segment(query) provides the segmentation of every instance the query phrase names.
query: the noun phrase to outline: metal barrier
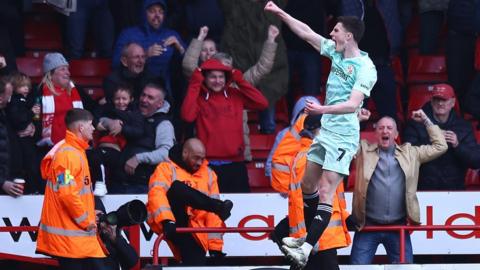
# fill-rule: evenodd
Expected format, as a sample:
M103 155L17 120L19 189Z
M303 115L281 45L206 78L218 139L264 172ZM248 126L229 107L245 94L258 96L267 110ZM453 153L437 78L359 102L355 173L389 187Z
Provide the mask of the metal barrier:
M383 231L398 231L400 235L400 262L405 264L405 233L411 231L476 231L480 230L480 225L402 225L387 225L383 226L365 226L362 231L374 232ZM210 227L206 228L176 228L177 233L247 233L263 232L267 233L273 231L274 227L241 227L213 228ZM33 258L24 256L2 253L0 253L0 259L6 259L38 263L52 265L58 265L58 263L55 259L43 258ZM140 254L140 227L138 225L128 227L130 244L134 247L138 254ZM0 227L0 232L36 231L39 228L36 226L16 226L12 227ZM158 256L159 246L163 239L163 235L159 235L155 241L152 252L153 261L153 265L159 265ZM136 266L131 269L140 270L140 262L138 262ZM162 264L166 265L166 260L162 260Z

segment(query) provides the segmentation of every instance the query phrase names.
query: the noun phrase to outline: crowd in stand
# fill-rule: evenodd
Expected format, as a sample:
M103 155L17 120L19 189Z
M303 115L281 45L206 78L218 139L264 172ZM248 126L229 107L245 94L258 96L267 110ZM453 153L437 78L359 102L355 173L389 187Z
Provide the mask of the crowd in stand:
M42 193L44 189L38 168L39 161L52 146L64 137L65 129L63 119L68 109L82 107L94 112L97 132L95 143L88 152L94 180L106 181L111 193L146 193L148 179L157 163L167 160L168 151L173 145L193 136L200 138L206 146L208 161L218 175L221 192L249 192L246 162L251 161L246 110L259 111L260 132L270 134L278 131L275 121L275 103L285 95L291 109L297 96L310 95L321 98L322 85L321 74L325 64L317 53L273 16L263 11L264 1L247 1L235 6L229 1L176 1L154 0L136 1L135 5L126 1L110 3L106 1L81 1L76 10L64 19L65 54L47 53L43 61L43 77L40 85L33 85L27 76L16 71L15 57L25 54L25 47L18 35L22 33L22 9L29 9L28 0L21 6L15 1L4 1L0 10L5 15L0 23L0 47L2 80L12 92L11 100L2 111L2 125L8 132L9 172L2 181L19 177L27 179L26 193ZM477 117L475 102L479 88L478 78L474 80L473 58L475 38L479 31L479 13L474 1L417 1L364 1L325 1L280 1L276 3L321 34L325 34L337 15L354 15L363 19L367 28L359 48L369 53L377 69L379 79L371 95L379 116L389 116L398 121L395 80L390 59L405 54L405 32L410 18L418 13L420 20L418 53L422 55L446 53L449 82L438 87L446 87L451 95L443 102L435 98L424 107L425 112L444 129L449 139L449 152L440 159L422 166L418 188L425 190L464 190L464 179L467 168L480 168L477 147L471 126L463 117L467 112ZM85 40L91 23L97 56L112 58L112 72L103 81L104 97L95 101L71 79L68 60L85 57ZM416 145L428 142L426 132L412 123L407 125L402 139ZM441 36L444 27L448 29L446 41ZM18 23L14 29L10 27L13 21ZM451 110L456 103L460 110ZM183 68L184 77L178 76Z

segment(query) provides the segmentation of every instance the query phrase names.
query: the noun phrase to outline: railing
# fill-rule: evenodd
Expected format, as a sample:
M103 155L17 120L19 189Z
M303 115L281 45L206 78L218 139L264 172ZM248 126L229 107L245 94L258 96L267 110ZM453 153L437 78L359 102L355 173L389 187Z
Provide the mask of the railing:
M398 231L400 235L400 263L405 263L405 234L410 231L480 231L480 225L420 225L416 226L412 225L387 225L383 226L365 226L362 231L376 232L381 231ZM272 227L229 227L225 228L177 228L176 233L241 233L270 232L275 229ZM53 265L58 265L58 263L55 259L43 258L34 258L23 256L4 253L0 253L0 259L6 259L30 262ZM140 253L140 229L138 225L128 227L130 243L135 249L139 255ZM36 231L39 228L36 226L14 226L10 227L0 227L0 232ZM152 252L153 260L153 265L159 265L158 254L160 244L163 239L163 235L159 235L155 241ZM139 261L133 269L140 270L140 263ZM166 264L166 261L162 261L162 264Z

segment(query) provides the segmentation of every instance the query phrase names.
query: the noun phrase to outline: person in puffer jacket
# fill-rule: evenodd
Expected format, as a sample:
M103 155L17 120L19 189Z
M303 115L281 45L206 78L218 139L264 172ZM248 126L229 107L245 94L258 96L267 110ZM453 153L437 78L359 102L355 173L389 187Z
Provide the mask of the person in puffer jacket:
M209 59L196 69L192 75L186 95L181 108L181 118L187 122L195 122L197 137L205 144L207 151L206 157L210 160L210 166L218 176L219 188L221 193L233 193L250 192L247 170L244 161L244 145L242 123L242 117L243 109L256 110L264 110L268 105L268 101L260 92L244 79L242 72L224 65L217 59ZM232 87L231 83L235 83L237 87Z

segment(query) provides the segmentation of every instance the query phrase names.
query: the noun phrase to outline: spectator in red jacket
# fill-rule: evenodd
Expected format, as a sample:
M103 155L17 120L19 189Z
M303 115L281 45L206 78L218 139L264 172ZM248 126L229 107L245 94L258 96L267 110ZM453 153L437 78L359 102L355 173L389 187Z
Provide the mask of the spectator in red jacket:
M268 102L261 92L244 80L242 72L224 65L216 59L209 59L196 69L192 75L186 96L182 105L181 114L184 121L196 123L196 135L205 144L207 151L206 157L209 161L209 166L217 173L220 192L225 193L249 192L248 176L244 160L244 147L242 123L242 109L261 110L267 108ZM236 84L235 88L231 86L232 82Z

